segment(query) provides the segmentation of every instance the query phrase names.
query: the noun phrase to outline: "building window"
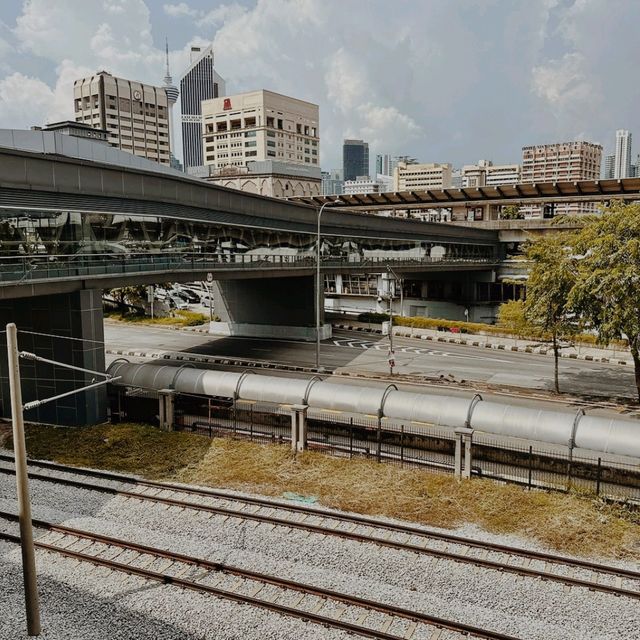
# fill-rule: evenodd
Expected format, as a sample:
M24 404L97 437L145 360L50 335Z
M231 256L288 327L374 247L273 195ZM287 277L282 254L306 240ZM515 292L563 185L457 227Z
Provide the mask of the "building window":
M257 142L255 140L253 141L246 141L245 143L245 147L255 147L257 146Z
M267 150L267 156L271 157L275 157L276 155L275 151L269 150Z
M248 131L250 132L245 132L244 136L247 137L256 137L256 131ZM271 133L273 132L269 132L267 133Z
M277 118L277 128L281 130L283 129L283 120L279 118L278 120Z
M245 154L246 157L253 157L257 156L257 151L253 150L255 151L247 151Z
M269 140L267 140L267 143L266 143L268 147L275 147L276 145L275 141Z

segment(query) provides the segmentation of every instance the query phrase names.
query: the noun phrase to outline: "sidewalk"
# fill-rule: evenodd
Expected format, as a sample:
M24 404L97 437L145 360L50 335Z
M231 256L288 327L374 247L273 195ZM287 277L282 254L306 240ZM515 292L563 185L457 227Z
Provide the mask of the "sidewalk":
M550 344L528 339L521 339L465 333L465 334L429 329L414 328L401 326L393 326L393 336L412 338L436 342L458 344L498 350L532 353L553 356L553 350ZM628 349L609 349L590 346L577 345L561 348L560 357L565 358L633 366L633 361ZM379 334L383 333L378 325L353 321L346 323L332 322L333 328Z

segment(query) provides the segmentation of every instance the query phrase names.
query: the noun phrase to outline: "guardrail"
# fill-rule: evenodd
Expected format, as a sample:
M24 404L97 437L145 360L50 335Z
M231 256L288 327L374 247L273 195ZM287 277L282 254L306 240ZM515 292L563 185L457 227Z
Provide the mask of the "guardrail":
M44 280L126 275L154 272L186 272L254 270L315 269L315 256L305 256L239 253L235 254L211 253L139 253L118 255L110 254L101 254L61 256L57 255L34 255L0 258L0 286L12 285ZM381 257L362 258L356 257L334 257L329 256L321 258L322 269L376 268L385 269L387 265L399 268L434 265L495 264L498 259L472 257L450 258L425 257L404 259Z

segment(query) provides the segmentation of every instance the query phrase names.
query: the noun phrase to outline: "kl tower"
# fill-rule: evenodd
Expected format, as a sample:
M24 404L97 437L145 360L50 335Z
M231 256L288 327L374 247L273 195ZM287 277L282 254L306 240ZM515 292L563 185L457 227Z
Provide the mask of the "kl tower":
M164 89L167 96L168 108L169 134L170 163L173 165L175 161L175 157L173 153L174 149L173 111L173 107L177 100L179 95L179 90L173 83L170 73L169 64L168 41L167 38L165 43L166 59L166 74L164 78Z

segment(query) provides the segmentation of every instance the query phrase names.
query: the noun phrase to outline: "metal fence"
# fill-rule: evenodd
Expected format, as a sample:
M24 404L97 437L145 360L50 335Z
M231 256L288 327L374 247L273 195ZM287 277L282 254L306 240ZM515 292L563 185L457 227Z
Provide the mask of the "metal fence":
M612 499L640 502L640 466L611 461L597 456L579 456L560 449L541 450L532 445L517 445L477 432L473 434L471 449L471 477L484 478L535 488L582 491ZM307 417L307 441L309 449L341 457L358 458L440 472L454 473L457 434L451 429L415 424L397 424L375 418L309 410ZM234 437L258 442L291 443L291 409L274 404L224 400L180 393L175 395L174 429L215 437ZM149 407L157 407L156 394L122 393L112 400L112 415L121 419L139 419L146 412L147 422L158 422Z

